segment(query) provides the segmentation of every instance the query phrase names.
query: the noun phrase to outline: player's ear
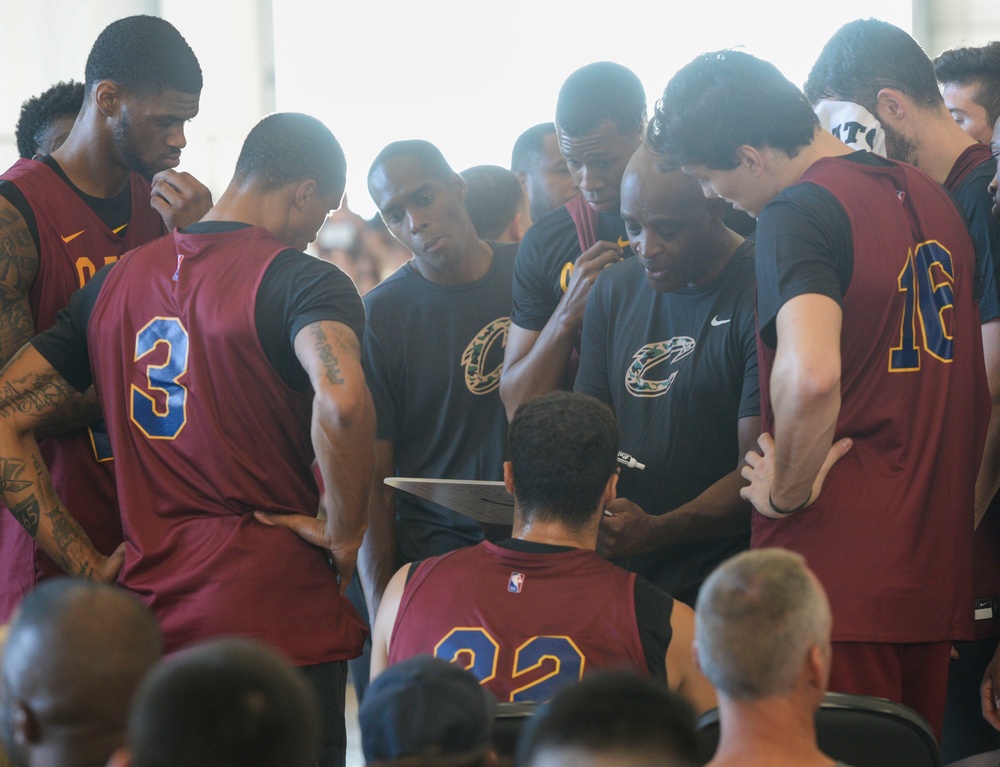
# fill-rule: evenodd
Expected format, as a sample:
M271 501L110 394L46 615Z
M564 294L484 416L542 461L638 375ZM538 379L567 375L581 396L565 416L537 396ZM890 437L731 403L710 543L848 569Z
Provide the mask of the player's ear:
M457 173L453 173L450 182L451 187L458 198L464 202L467 192L467 183L461 175Z
M604 491L604 506L615 500L617 497L617 485L619 477L619 471L617 467L615 471L609 478Z
M507 490L512 496L515 494L514 489L514 477L511 461L505 461L503 464L503 478L504 484Z
M894 119L901 119L906 116L908 106L906 98L902 92L892 88L882 88L877 95L877 100L876 115L880 120L884 120L888 117Z
M748 145L741 145L735 149L736 156L742 166L744 166L755 175L760 175L764 169L764 157L762 152L755 147Z
M95 85L93 98L101 114L106 117L111 117L116 116L120 108L122 97L122 92L120 86L114 82L109 80L102 80Z
M295 191L294 202L297 208L303 208L317 195L317 185L315 181L310 178L299 183Z

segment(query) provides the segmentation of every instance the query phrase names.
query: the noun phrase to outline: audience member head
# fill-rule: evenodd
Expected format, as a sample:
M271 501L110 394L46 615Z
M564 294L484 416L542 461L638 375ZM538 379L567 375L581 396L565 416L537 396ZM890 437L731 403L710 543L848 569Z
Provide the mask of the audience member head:
M547 213L561 206L574 197L578 191L565 160L560 151L554 122L547 122L534 125L523 132L516 140L512 151L511 170L515 172L524 184L530 204L531 220L536 221Z
M256 640L229 638L216 640L179 652L165 660L150 673L138 694L129 719L127 748L119 750L108 767L311 767L320 744L320 716L315 694L301 675L281 654Z
M773 149L793 158L813 140L818 122L806 97L772 64L741 51L723 50L698 56L674 75L657 104L645 138L651 149L666 159L665 168L702 165L709 169L730 170L738 167L742 161L737 150L744 145L760 149Z
M946 115L944 104L936 79L932 62L916 41L902 29L883 21L869 18L856 20L843 25L824 46L809 75L804 90L813 105L825 100L849 102L860 106L876 120L885 132L885 153L891 159L914 162L916 148L908 124L915 126L922 117L931 116L936 119Z
M22 600L12 619L0 667L0 717L4 747L16 767L45 764L66 767L101 765L124 743L128 710L140 683L161 656L160 632L150 611L130 594L116 587L60 577L42 583Z
M496 756L491 745L492 727L496 701L478 682L472 674L459 666L427 654L410 658L391 666L374 680L366 691L359 712L363 752L368 765L397 765L411 767L446 765L450 767L486 767L496 762Z
M594 521L603 511L603 500L608 489L613 491L617 480L617 457L620 435L614 415L608 407L595 398L579 393L556 391L523 403L517 409L508 429L508 461L505 465L505 478L517 501L518 521L524 523L544 521L558 522L572 528L581 528Z
M718 197L706 198L697 182L677 170L662 172L655 167L658 156L642 145L635 153L627 166L622 180L621 213L631 247L640 261L650 286L657 292L670 292L686 287L704 284L714 278L728 261L732 251L731 234L724 226L725 203Z
M523 184L514 172L496 165L479 165L464 170L460 174L465 182L467 190L464 202L475 229L480 239L502 242L520 242L524 232L532 222L526 193Z
M174 167L179 163L181 151L186 144L183 125L197 114L202 84L202 73L197 58L183 37L169 22L154 16L139 15L124 18L111 23L99 34L86 61L84 114L89 112L97 131L110 130L116 159L120 164L149 178L158 171Z
M721 696L734 700L751 702L762 699L806 695L811 705L818 707L824 694L830 666L831 612L825 592L800 555L786 550L774 548L744 552L724 562L708 578L700 591L695 610L695 643L697 659L702 670Z
M557 100L555 121L559 146L575 183L590 206L598 212L618 212L621 177L628 160L641 142L647 114L646 96L641 82L634 72L619 64L608 61L599 61L584 66L570 74L561 87Z
M437 147L424 140L405 140L391 143L382 150L373 162L368 174L368 190L389 230L415 256L422 275L437 282L452 282L453 274L462 264L468 251L479 239L465 206L466 185L462 177L453 170Z
M587 676L578 684L565 688L536 712L519 739L517 764L521 767L639 767L692 767L701 763L694 713L687 701L658 684L627 671L603 671Z
M61 145L70 131L83 103L84 95L84 83L72 81L57 83L42 93L23 102L15 131L16 141L20 158L29 159L36 156L47 155Z
M991 142L993 126L1000 115L1000 41L994 41L984 46L955 48L944 52L934 59L935 74L942 87L945 104L955 120L967 133L979 142L987 145Z
M315 237L330 211L340 206L346 182L346 160L340 144L327 127L319 120L306 114L285 112L272 114L262 119L249 133L239 155L231 187L263 193L285 190L290 193L290 209L287 217L282 217L283 227L268 227L280 240L302 251Z

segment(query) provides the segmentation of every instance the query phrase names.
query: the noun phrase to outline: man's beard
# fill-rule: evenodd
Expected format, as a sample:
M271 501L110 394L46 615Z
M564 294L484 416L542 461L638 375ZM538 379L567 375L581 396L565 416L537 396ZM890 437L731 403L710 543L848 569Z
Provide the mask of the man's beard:
M886 123L883 123L883 128L885 132L885 140L887 157L892 160L900 161L916 165L916 143L909 139Z
M145 164L141 157L132 132L131 124L127 117L127 113L123 112L119 120L115 125L113 131L113 139L120 155L131 170L141 175L150 182L156 170Z

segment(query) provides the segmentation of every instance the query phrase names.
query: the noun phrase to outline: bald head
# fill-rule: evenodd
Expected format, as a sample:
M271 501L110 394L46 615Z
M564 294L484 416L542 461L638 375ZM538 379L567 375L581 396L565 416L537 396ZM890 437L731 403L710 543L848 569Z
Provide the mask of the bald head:
M663 157L649 150L644 143L634 152L625 169L621 189L621 214L632 249L640 259L650 285L658 292L668 292L704 283L714 277L721 265L726 262L734 247L729 238L733 235L723 224L724 202L719 198L706 199L698 183L677 170L662 171Z
M3 655L1 697L4 747L17 767L33 764L35 753L57 754L56 763L64 765L103 764L115 749L123 743L128 709L139 684L161 655L160 633L150 610L120 588L61 577L44 583L22 601L12 620Z
M745 552L726 561L711 574L701 589L696 606L696 642L698 659L704 673L720 693L733 699L750 700L788 694L793 688L812 648L819 647L828 655L832 619L829 604L823 588L800 555L782 549L772 548Z

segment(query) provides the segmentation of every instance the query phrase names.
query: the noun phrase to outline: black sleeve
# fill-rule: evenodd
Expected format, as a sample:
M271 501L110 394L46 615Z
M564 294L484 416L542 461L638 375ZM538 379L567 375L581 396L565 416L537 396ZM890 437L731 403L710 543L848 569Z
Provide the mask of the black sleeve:
M997 279L997 265L1000 260L1000 221L992 215L993 198L987 189L995 173L996 163L992 161L975 169L952 195L957 208L968 228L976 250L976 289L974 294L978 301L981 324L1000 318L1000 292Z
M782 305L796 296L813 293L828 296L839 304L850 283L853 267L853 244L850 221L845 210L830 192L815 184L805 182L790 187L764 208L759 218L756 233L756 270L758 286L758 314L762 340L773 348L776 344L776 317Z
M360 296L352 280L335 265L290 248L279 254L267 268L259 286L255 307L255 322L259 339L269 361L287 385L298 391L309 391L310 382L294 351L294 340L299 331L310 323L327 320L343 323L354 331L360 343L365 327L365 315Z
M656 587L642 576L636 576L634 592L636 617L642 646L650 675L653 679L668 682L665 661L667 649L672 638L671 618L674 600L671 596Z
M52 327L33 338L31 342L36 349L77 391L84 392L94 383L88 355L88 340L87 329L92 311L104 281L114 264L101 268L86 285L72 294L68 305L59 312Z

